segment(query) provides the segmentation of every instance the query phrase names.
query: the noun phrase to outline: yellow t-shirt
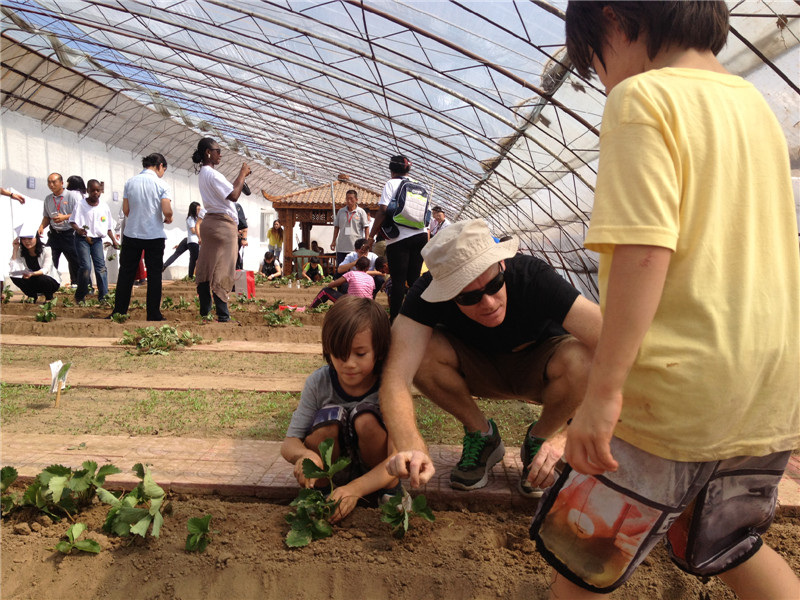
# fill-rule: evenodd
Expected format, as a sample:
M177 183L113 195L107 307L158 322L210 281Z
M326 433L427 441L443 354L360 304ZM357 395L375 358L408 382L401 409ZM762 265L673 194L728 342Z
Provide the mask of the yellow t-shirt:
M585 246L600 253L599 279L602 308L614 246L642 244L670 248L673 252L660 304L625 385L623 411L615 433L622 439L658 456L681 461L706 461L745 455L758 456L800 445L800 262L787 145L775 117L756 88L739 77L692 69L651 70L621 82L609 96L603 116L595 203Z

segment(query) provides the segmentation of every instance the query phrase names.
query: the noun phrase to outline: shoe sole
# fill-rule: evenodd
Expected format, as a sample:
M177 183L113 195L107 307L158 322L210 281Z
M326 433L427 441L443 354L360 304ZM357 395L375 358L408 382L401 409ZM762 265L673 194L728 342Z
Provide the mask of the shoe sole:
M451 479L450 484L451 488L467 491L481 488L486 486L488 482L489 473L494 466L503 459L505 452L504 444L501 441L499 445L492 454L488 457L484 476L477 482L471 485L464 484Z

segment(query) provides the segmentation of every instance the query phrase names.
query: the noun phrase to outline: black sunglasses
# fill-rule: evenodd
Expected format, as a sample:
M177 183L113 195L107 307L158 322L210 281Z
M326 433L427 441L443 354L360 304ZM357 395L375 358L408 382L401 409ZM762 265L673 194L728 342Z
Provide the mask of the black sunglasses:
M453 300L458 304L464 306L471 306L479 303L484 295L494 295L500 291L504 284L504 271L501 266L500 272L488 283L482 289L459 293Z

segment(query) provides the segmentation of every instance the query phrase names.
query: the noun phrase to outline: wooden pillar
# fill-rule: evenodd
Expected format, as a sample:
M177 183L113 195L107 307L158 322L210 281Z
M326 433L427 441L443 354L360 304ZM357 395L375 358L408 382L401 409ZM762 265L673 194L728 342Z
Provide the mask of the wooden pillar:
M291 271L291 266L292 260L291 256L292 244L292 234L294 223L294 215L292 209L278 209L279 219L284 229L282 260L283 275L289 275Z

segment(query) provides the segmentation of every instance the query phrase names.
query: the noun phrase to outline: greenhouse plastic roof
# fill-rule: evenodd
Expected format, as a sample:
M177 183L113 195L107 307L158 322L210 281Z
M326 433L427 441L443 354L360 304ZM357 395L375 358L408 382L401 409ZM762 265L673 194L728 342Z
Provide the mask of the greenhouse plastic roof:
M443 205L452 219L485 217L496 235L518 234L523 248L549 261L583 291L596 298L595 257L581 247L592 204L599 127L605 96L597 80L586 81L571 72L563 48L565 2L518 1L466 2L400 2L347 0L270 2L228 2L220 0L97 1L87 0L4 0L2 7L2 109L14 111L136 153L163 152L172 166L191 169L190 156L200 136L213 136L229 149L223 170L239 167L229 154L238 153L253 166L250 185L274 197L335 180L341 172L365 187L380 190L388 175L388 158L398 152L412 158L412 175L433 189L433 203ZM794 169L800 167L800 88L800 6L790 0L779 2L730 2L732 31L720 58L727 69L751 80L763 92L784 126Z

